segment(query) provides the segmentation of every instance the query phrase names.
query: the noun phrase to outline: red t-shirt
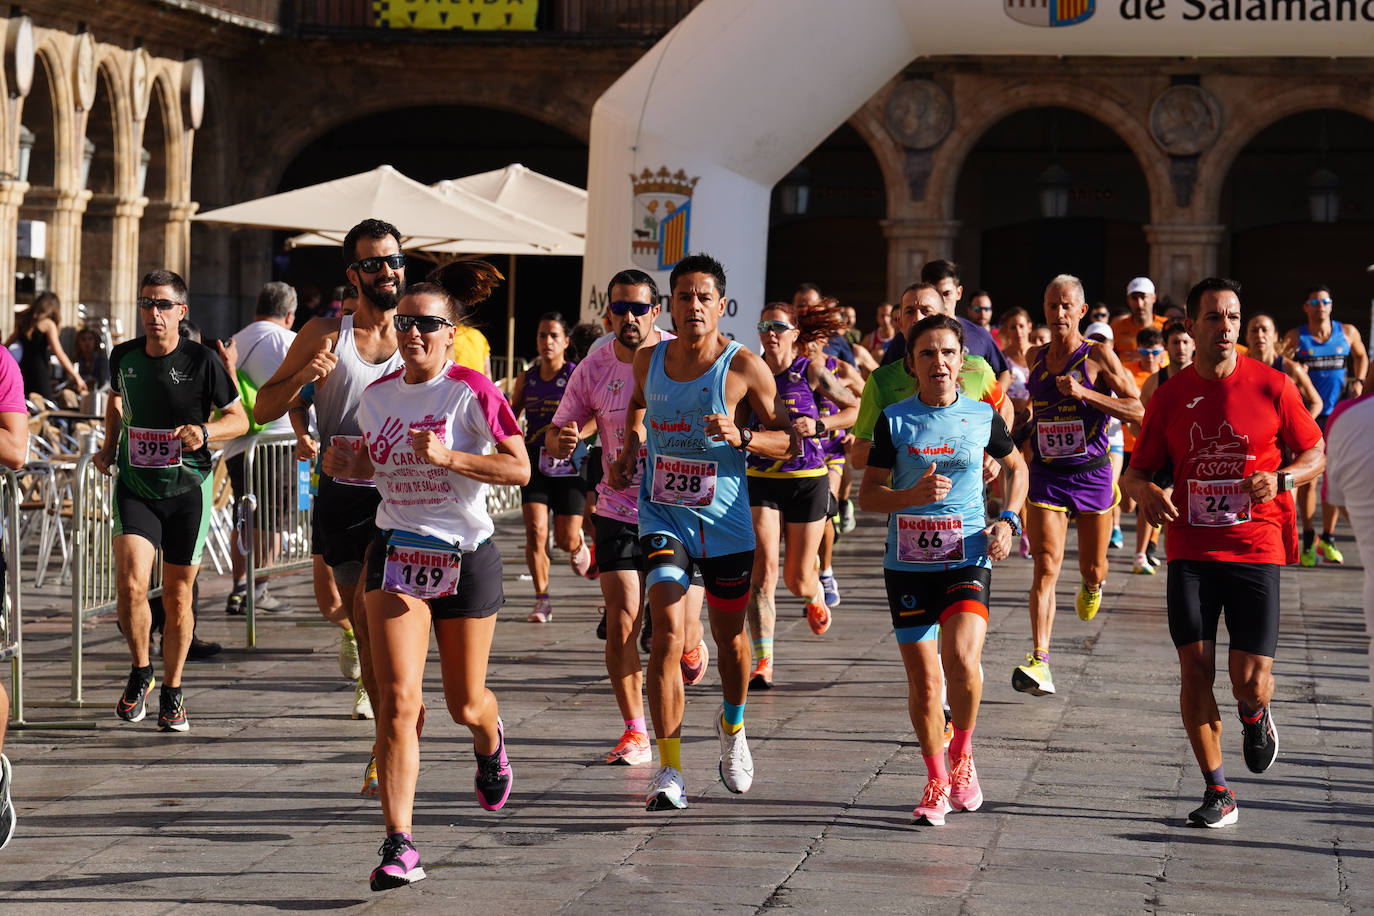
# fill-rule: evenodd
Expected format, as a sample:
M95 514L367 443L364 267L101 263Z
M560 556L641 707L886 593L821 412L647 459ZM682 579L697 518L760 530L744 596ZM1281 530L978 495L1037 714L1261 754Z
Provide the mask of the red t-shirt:
M1173 503L1180 516L1168 526L1167 559L1288 564L1297 561L1293 493L1289 492L1253 508L1236 484L1255 471L1277 471L1282 465L1280 444L1295 454L1313 447L1321 440L1321 432L1306 410L1294 384L1285 374L1248 357L1238 355L1236 369L1224 380L1204 380L1191 365L1159 387L1147 406L1130 467L1149 473L1172 466L1174 485Z

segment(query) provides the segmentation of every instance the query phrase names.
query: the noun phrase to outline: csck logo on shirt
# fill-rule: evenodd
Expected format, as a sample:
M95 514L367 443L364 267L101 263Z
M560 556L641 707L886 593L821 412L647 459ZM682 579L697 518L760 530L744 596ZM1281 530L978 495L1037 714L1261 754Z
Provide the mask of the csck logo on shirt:
M1199 479L1235 479L1245 476L1246 463L1255 457L1249 453L1248 437L1237 434L1228 422L1223 420L1214 436L1204 435L1200 423L1195 423L1190 430L1190 450L1194 457L1194 472Z

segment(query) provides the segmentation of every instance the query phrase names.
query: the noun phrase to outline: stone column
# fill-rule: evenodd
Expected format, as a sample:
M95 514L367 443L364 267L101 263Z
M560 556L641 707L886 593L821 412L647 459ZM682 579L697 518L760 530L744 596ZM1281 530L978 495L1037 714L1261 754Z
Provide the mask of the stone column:
M0 336L7 336L12 329L15 303L15 278L17 267L16 244L20 205L29 186L26 182L0 180L0 278L9 278L0 283Z
M47 223L47 265L48 289L57 294L62 302L60 324L71 327L77 323L77 307L81 291L81 237L83 217L92 195L89 190L72 190L47 187L31 187L22 201L26 218L40 219Z
M111 235L111 263L109 301L110 317L119 320L126 330L138 327L138 316L135 301L138 295L139 265L139 223L149 198L120 196L114 199Z
M1150 248L1150 272L1160 298L1167 294L1175 305L1184 305L1189 290L1199 279L1217 274L1219 247L1226 235L1227 227L1219 225L1175 224L1145 225L1144 229Z
M190 232L191 218L198 209L200 203L192 201L169 202L166 218L164 247L166 266L178 273L190 283Z
M895 297L910 284L918 281L921 269L926 262L940 258L952 258L954 242L962 223L951 220L911 219L897 218L880 221L883 231L888 240L888 278L887 287L889 296Z

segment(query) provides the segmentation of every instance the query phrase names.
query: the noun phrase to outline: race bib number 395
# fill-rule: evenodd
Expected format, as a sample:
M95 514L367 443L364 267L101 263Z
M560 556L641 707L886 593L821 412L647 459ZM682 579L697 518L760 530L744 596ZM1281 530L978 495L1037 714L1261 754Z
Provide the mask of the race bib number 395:
M1249 494L1240 488L1241 480L1188 480L1188 523L1193 526L1204 527L1227 527L1250 521L1251 503Z
M131 466L145 468L160 468L177 467L181 465L182 443L179 437L171 430L130 427L129 432L129 458Z
M405 534L398 532L388 542L383 579L383 589L388 592L426 599L449 597L456 593L461 569L461 554L457 549L438 540Z
M652 502L663 504L698 508L710 505L714 498L717 476L717 461L679 459L656 455L650 493Z
M897 515L898 529L898 559L903 562L946 562L962 561L964 557L963 519L960 515L929 516L927 515Z

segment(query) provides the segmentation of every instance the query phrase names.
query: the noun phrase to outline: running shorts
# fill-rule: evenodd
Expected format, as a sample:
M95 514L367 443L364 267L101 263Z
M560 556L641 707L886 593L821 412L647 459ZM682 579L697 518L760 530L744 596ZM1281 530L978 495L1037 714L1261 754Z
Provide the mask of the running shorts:
M1279 564L1185 560L1169 561L1166 595L1170 634L1177 648L1200 641L1216 642L1219 618L1224 613L1231 649L1272 658L1277 647L1279 618Z
M581 516L585 507L585 496L588 483L581 473L560 477L548 477L538 470L539 448L530 448L530 482L521 488L521 504L544 504L551 508L555 516Z
M460 572L455 594L444 598L430 599L428 603L433 619L440 620L467 618L483 618L495 615L505 601L502 583L503 569L499 550L491 540L486 540L473 550L462 555ZM371 549L366 551L367 563L365 582L365 592L381 591L383 587L385 562L390 531L377 531L371 540Z
M659 533L640 537L640 544L645 560L646 590L663 581L672 581L687 590L699 574L709 605L718 610L730 612L743 610L747 602L755 549L713 557L693 558L681 542L669 535Z
M828 517L827 506L830 495L828 474L823 476L782 478L747 476L750 505L779 510L785 523L810 523Z
M168 498L151 500L138 496L121 481L116 481L113 536L136 535L163 549L163 562L180 566L195 566L200 564L205 540L209 530L212 505L212 477L207 477L199 487Z
M948 570L918 571L883 569L893 627L899 644L913 643L935 639L940 625L957 613L975 613L987 621L991 570L981 566L967 566Z
M1098 467L1089 470L1074 472L1058 471L1033 460L1030 463L1028 503L1037 507L1066 512L1072 515L1083 514L1088 515L1109 512L1119 502L1119 494L1114 483L1111 465L1105 461Z
M640 571L643 567L643 559L637 525L632 523L606 517L593 513L592 518L595 531L596 559L597 567L601 572L624 571Z
M340 580L339 585L350 586L356 584L358 574L361 570L366 550L376 531L375 518L381 497L374 487L341 484L329 477L321 475L319 489L314 505L316 548L328 566L337 572L351 564L357 564L351 577L343 569L346 581Z

